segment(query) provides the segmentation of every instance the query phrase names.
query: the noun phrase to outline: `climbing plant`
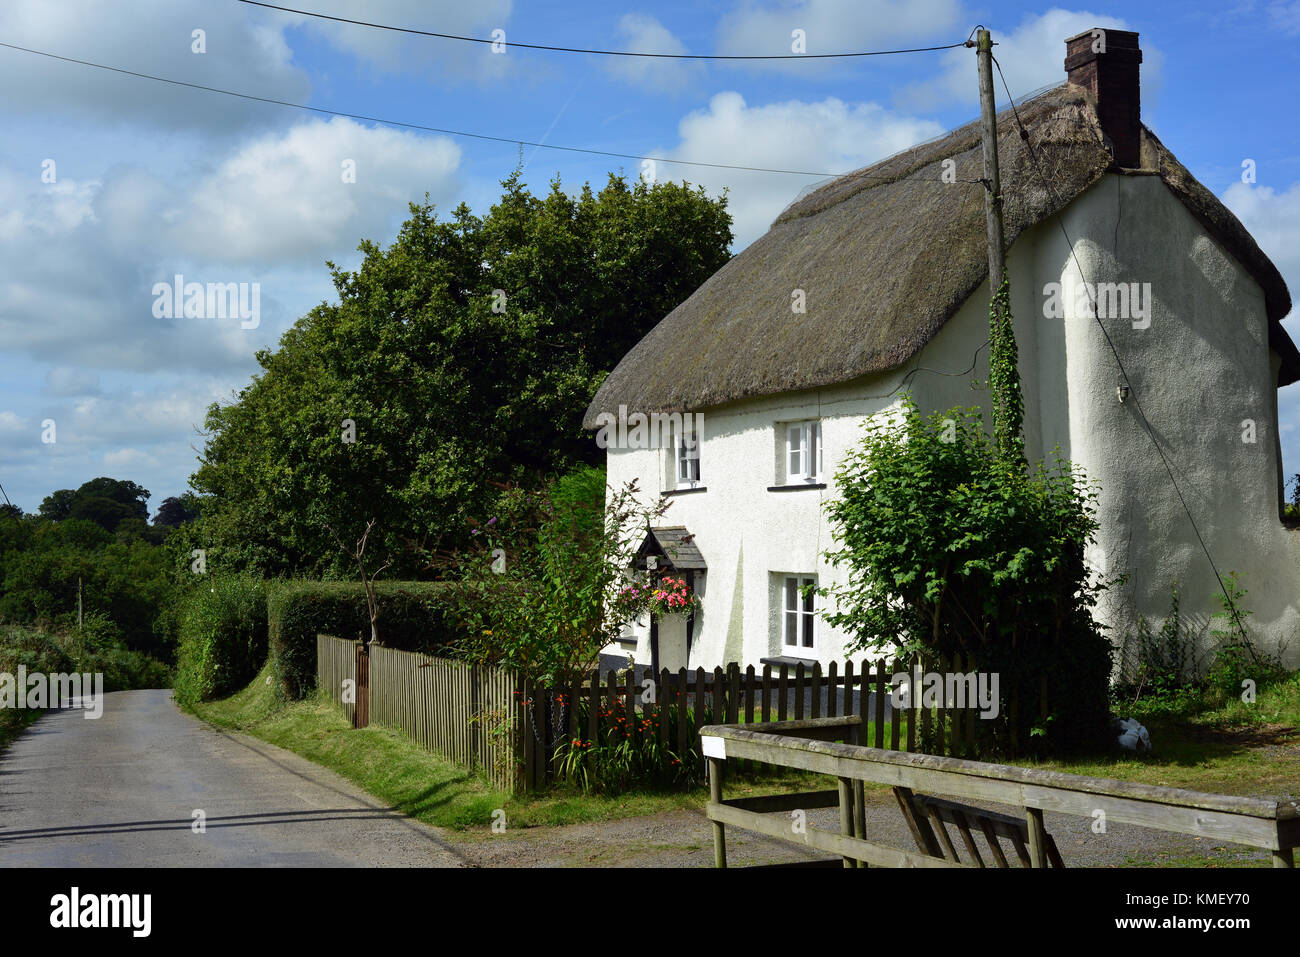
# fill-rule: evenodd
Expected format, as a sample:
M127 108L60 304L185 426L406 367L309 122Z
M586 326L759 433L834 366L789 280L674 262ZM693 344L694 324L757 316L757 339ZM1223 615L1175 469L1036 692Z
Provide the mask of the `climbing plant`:
M989 385L992 403L993 430L997 452L1004 462L1023 466L1024 454L1023 424L1024 406L1018 366L1018 350L1014 334L1010 304L1009 281L1004 277L990 304L989 320L990 332Z

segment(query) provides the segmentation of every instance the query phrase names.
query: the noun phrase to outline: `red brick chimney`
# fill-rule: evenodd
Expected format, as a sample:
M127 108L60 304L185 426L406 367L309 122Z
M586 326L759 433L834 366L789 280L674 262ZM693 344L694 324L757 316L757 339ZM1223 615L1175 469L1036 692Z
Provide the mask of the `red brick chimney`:
M1066 39L1067 53L1064 63L1069 82L1087 89L1096 100L1098 114L1103 133L1109 138L1115 167L1140 168L1140 92L1139 73L1142 56L1136 32L1095 28Z

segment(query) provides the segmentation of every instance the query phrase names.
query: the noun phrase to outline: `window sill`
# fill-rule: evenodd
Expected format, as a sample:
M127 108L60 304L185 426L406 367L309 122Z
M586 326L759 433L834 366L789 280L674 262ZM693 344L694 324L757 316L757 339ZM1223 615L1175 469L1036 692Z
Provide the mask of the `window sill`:
M707 491L707 487L702 485L693 487L686 487L668 490L662 492L662 496L675 496L696 493L702 493Z
M768 487L767 491L772 492L787 492L811 489L827 489L827 483L823 482L809 482L807 483L793 484L774 486Z
M804 664L806 671L819 662L815 659L801 658L788 655L763 658L760 659L760 664L778 667L784 665L794 669L799 665Z

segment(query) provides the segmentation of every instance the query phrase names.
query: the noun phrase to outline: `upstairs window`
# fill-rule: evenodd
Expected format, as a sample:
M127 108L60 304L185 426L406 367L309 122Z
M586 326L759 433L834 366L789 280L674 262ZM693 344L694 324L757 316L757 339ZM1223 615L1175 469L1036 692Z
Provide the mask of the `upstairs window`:
M696 486L701 481L700 458L700 438L695 430L693 422L688 421L682 428L674 430L674 448L676 464L676 486Z
M786 479L788 483L809 482L820 482L823 474L822 464L823 458L820 421L812 421L789 423L786 427L785 453L786 463Z

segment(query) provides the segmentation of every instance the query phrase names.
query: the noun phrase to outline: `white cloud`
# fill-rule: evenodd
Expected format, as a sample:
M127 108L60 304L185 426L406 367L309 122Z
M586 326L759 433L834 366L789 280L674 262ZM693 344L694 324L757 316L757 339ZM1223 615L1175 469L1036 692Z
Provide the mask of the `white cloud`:
M59 445L108 450L107 446L150 446L194 434L203 424L208 406L213 402L230 398L231 382L219 378L203 377L192 380L161 384L150 390L124 389L67 403L58 403L47 406L41 414L57 421Z
M386 242L408 212L408 202L429 199L444 206L456 195L460 149L447 139L366 127L346 119L310 122L253 140L193 178L169 182L139 167L114 167L92 182L62 179L54 185L0 170L0 259L8 267L0 280L0 337L7 349L62 366L116 370L191 369L215 372L247 367L255 350L273 342L279 331L296 318L303 302L319 302L318 287L330 288L322 260L346 261L364 237ZM178 272L189 281L260 284L261 327L245 330L238 321L157 319L152 315L154 283L171 281ZM341 162L356 160L356 183L343 183Z
M7 440L11 440L21 435L28 427L23 418L11 411L5 410L0 410L0 436L5 436Z
M1092 28L1132 29L1124 19L1085 11L1073 11L1054 8L1042 14L1028 17L1012 30L991 21L988 25L995 41L994 53L1013 95L1018 98L1040 88L1065 82L1065 39ZM942 66L934 79L908 86L898 97L898 104L909 109L926 110L954 103L976 105L979 99L975 58L971 49L959 48L942 54ZM1163 58L1158 49L1141 39L1144 60L1141 71L1143 99L1150 105L1158 94ZM999 108L1005 108L1005 91L995 67L994 85Z
M154 468L159 465L157 458L151 454L135 448L125 448L105 453L102 459L103 463L106 467L115 469Z
M641 57L610 57L602 63L608 72L638 87L640 92L652 95L660 93L677 93L704 75L701 61L694 61ZM618 21L617 32L624 42L619 48L630 52L676 54L684 54L689 52L682 42L654 17L642 14L626 14Z
M292 54L282 34L283 15L278 19L252 16L246 5L195 0L134 0L127 16L119 5L92 0L8 0L0 6L0 35L10 44L124 69L280 99L303 101L311 88L305 74L291 63ZM124 120L218 133L248 124L277 108L239 101L206 93L8 49L0 49L0 88L22 91L22 96L9 98L8 109L44 117L54 113L105 124ZM206 53L193 53L192 32L197 29L205 30Z
M277 22L289 22L325 37L335 47L360 58L375 70L475 75L481 78L505 75L517 54L525 52L507 49L502 53L494 53L491 45L423 36L321 19L270 13ZM470 4L459 0L369 0L361 6L346 0L320 0L305 8L315 13L453 35L492 39L492 30L506 30L513 8L512 0L476 0ZM511 38L507 30L507 44Z
M1267 11L1270 20L1277 29L1286 35L1291 36L1300 35L1300 0L1289 0L1289 2L1276 2L1268 4Z
M1230 186L1223 194L1222 200L1236 215L1281 272L1294 299L1300 292L1300 182L1292 183L1288 189L1280 192L1269 186L1249 185L1238 182ZM1296 423L1300 421L1300 383L1279 391L1279 418L1284 460L1293 468L1300 459L1300 436ZM1300 313L1294 307L1284 325L1292 339L1300 343Z
M729 55L790 55L793 51L792 32L802 29L808 54L868 51L914 45L913 40L941 37L937 42L957 42L968 29L960 0L786 0L777 4L743 0L737 8L720 19L717 30L717 52ZM811 64L798 61L762 61L739 64L751 68L791 70L806 75ZM824 65L833 61L818 61Z
M100 384L98 375L88 370L63 366L54 366L47 372L43 390L45 394L57 397L71 397L95 395L100 394Z
M937 123L896 114L874 103L850 104L835 98L810 103L795 100L751 107L737 91L715 94L706 109L691 112L679 123L680 145L664 154L672 158L708 162L725 162L743 156L743 164L771 168L841 173L860 168L943 132ZM719 171L662 164L657 178L688 179L718 193L724 184L730 184L729 205L734 220L735 248L740 249L759 237L801 190L817 179L777 173Z
M1292 183L1288 189L1280 192L1269 186L1249 185L1240 182L1232 184L1224 193L1221 199L1239 218L1264 251L1283 274L1294 297L1300 293L1300 182Z
M33 403L26 416L0 410L0 469L9 497L26 509L34 511L42 498L55 488L75 487L100 474L142 482L155 493L154 500L182 491L196 463L195 447L202 444L196 429L201 428L210 403L229 399L234 386L244 378L182 377L163 375L152 380L152 386L116 388L91 397L76 399L47 398ZM55 422L55 443L42 443L43 420L48 418Z
M283 135L270 135L245 146L196 186L176 224L175 236L185 252L226 262L259 262L269 259L316 260L354 246L361 239L387 233L395 216L405 219L410 201L422 200L426 190L437 199L454 195L461 149L448 138L423 136L384 128L368 128L346 118L300 124ZM355 182L344 182L345 163L355 176Z

